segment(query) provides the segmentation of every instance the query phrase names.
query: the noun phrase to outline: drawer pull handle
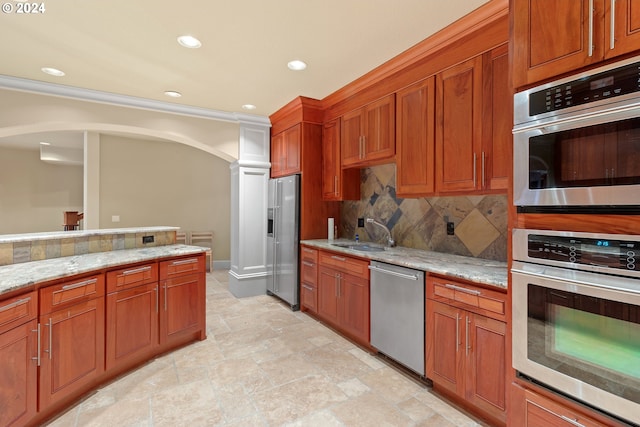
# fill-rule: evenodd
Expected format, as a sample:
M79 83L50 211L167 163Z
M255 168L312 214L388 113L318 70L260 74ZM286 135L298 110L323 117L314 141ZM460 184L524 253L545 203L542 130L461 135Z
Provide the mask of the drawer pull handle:
M391 275L405 279L410 280L416 281L419 280L420 275L416 274L407 274L394 271L385 269L370 265L368 268L373 271L379 272L385 274Z
M307 285L305 285L303 283L302 287L307 290L312 291L315 289Z
M458 286L451 284L445 284L446 288L458 291L477 296L481 296L481 292L477 290L468 289L460 286Z
M89 279L84 281L73 284L66 285L62 287L62 290L70 290L75 289L92 284L98 283L97 282L97 278L92 278L94 279Z
M27 303L31 300L31 296L26 298L20 299L12 303L6 305L2 307L0 307L0 312L3 312L14 308Z
M314 264L306 261L303 261L303 265L307 266L308 267L314 267Z
M175 266L189 264L197 263L198 261L198 260L194 258L192 259L188 259L184 260L174 261L170 264L173 266Z
M577 427L585 427L584 425L580 423L576 420L574 420L563 415L561 415L560 418Z
M314 253L314 250L306 248L303 248L303 251L309 253Z
M332 258L332 259L344 262L345 260L346 262L346 258L334 255L330 257Z
M128 275L135 274L151 270L151 266L145 266L143 267L130 270L123 271L122 275Z

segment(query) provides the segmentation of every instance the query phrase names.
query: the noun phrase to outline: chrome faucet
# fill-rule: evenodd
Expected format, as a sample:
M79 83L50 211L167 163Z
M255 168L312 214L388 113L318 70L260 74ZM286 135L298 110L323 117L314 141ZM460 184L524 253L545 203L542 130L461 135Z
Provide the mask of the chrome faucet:
M395 241L392 237L389 228L385 225L377 221L372 218L366 218L366 223L371 223L378 226L382 228L386 231L387 235L387 243L389 247L394 247L395 245Z

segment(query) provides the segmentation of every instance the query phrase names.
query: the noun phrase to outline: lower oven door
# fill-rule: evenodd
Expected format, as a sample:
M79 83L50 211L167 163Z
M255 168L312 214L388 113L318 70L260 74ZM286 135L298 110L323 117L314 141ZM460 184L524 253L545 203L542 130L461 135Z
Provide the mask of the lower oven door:
M640 424L640 280L557 268L514 261L512 266L513 324L513 363L516 370L538 382L597 409L628 421Z

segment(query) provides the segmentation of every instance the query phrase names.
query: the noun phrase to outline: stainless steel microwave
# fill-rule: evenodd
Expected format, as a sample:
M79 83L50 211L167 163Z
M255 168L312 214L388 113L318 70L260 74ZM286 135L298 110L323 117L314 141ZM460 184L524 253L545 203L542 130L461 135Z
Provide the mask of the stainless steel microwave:
M521 207L640 208L640 56L526 90L514 95L514 205Z

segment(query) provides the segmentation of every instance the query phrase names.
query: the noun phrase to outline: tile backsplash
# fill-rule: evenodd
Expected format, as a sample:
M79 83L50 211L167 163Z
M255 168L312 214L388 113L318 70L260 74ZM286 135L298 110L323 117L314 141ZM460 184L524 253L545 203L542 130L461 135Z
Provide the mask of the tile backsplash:
M502 261L507 261L507 195L490 195L414 198L401 199L396 196L396 171L394 163L361 169L361 200L342 202L339 237L353 239L357 233L361 241L385 242L385 233L381 228L368 223L363 227L357 227L357 219L370 217L387 225L397 245L414 248ZM446 222L454 222L454 235L447 235Z

